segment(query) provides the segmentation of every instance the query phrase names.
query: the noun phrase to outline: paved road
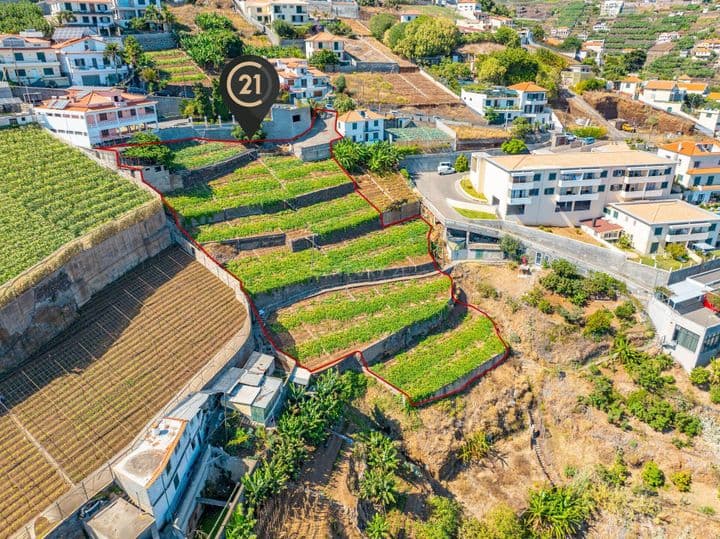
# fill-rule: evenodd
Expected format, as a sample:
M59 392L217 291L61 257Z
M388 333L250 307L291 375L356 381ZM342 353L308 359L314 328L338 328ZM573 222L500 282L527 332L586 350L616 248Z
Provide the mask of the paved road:
M468 173L459 173L448 175L440 175L435 172L420 172L413 175L413 179L417 188L425 199L427 199L444 217L458 221L468 222L472 222L472 220L465 218L457 212L448 204L447 199L452 198L456 200L465 200L469 202L476 202L478 201L464 194L461 190L456 187L457 182Z

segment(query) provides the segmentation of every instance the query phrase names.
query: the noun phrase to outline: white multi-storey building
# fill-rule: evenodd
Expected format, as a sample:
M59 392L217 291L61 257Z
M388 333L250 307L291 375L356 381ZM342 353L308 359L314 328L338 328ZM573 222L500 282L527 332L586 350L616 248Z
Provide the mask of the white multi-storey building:
M236 3L241 12L252 22L264 25L269 25L276 21L282 21L292 24L299 25L309 22L308 3L302 0L238 0Z
M345 61L345 53L344 48L345 40L328 32L323 31L305 40L306 52L306 56L309 60L315 52L323 50L330 50L335 54L340 62Z
M0 34L0 80L23 84L33 84L39 82L46 86L65 86L69 84L68 78L61 73L61 65L58 51L52 47L50 41L42 38L42 33L32 31L22 32L18 35Z
M720 200L720 142L714 140L700 141L686 140L659 145L657 152L659 156L672 159L677 161L676 176L675 181L684 188L683 199L697 204Z
M345 113L338 116L337 121L338 131L345 137L355 142L371 142L385 140L385 117L369 110L354 110Z
M468 19L475 19L482 13L482 9L481 4L478 0L458 0L456 5L456 9L460 15Z
M497 123L511 123L516 117L525 117L532 123L538 125L551 125L551 111L547 104L547 90L531 82L524 82L508 87L499 86L477 91L462 89L460 98L471 108L485 117L490 110L498 115Z
M670 193L675 171L675 161L648 152L632 151L614 151L610 152L567 152L560 154L544 154L493 156L483 153L476 153L472 155L470 179L475 189L484 195L497 210L499 216L504 219L514 220L527 225L578 226L580 222L603 216L605 205L615 202L666 198Z
M158 126L156 102L149 100L145 95L129 94L116 89L71 89L65 97L46 101L35 108L38 123L74 145L87 148L107 144L130 136L135 132Z
M88 36L69 40L53 45L60 58L62 72L67 75L72 85L79 86L106 86L116 84L128 75L129 69L120 56L113 59L105 56L105 50L108 43L113 42L121 45L121 41L95 36Z
M292 103L298 100L313 99L323 99L332 89L329 76L318 69L310 66L306 60L294 58L279 58L271 60L275 66L280 83L281 88L289 92Z
M109 34L111 29L116 26L126 27L132 18L143 16L148 6L152 5L159 10L161 6L161 0L51 0L48 2L52 16L56 16L62 12L68 12L72 14L73 20L62 22L68 26L83 26L96 28L100 32Z

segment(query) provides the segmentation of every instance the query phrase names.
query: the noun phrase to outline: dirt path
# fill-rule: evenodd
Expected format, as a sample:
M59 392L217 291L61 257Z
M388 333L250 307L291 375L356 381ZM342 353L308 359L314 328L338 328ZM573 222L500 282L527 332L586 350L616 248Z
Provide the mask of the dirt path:
M609 140L625 140L627 134L622 131L617 129L579 95L575 94L572 94L568 99L568 103L574 105L580 111L588 116L599 125L607 129Z

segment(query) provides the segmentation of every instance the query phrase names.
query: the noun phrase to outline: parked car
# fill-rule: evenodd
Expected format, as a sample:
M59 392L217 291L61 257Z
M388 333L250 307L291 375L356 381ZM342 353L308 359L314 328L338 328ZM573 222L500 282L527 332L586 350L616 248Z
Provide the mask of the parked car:
M569 143L575 140L576 140L576 136L573 134L568 132L564 132L563 135Z
M594 137L585 137L581 139L581 142L585 145L595 144L596 140Z
M80 519L85 520L89 519L96 513L105 505L108 503L108 500L100 498L100 499L91 500L81 507L79 514Z
M437 167L437 173L441 175L446 174L452 174L456 172L456 171L452 163L448 162L440 162Z

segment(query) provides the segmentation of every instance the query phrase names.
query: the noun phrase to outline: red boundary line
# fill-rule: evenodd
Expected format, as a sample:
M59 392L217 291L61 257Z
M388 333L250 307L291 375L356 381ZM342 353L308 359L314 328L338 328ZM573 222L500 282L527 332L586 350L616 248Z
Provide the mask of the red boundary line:
M298 359L278 346L260 314L250 294L246 289L242 280L227 270L188 233L181 224L178 213L168 202L160 191L144 179L142 167L122 164L118 148L141 145L169 144L197 140L208 142L219 142L231 144L256 143L260 142L287 143L307 134L315 125L316 117L312 119L310 127L302 133L294 137L286 139L239 140L229 139L210 139L202 137L192 137L140 144L125 143L109 147L99 147L98 150L114 152L118 168L128 169L138 171L142 182L158 194L165 207L169 210L178 229L194 247L198 249L210 259L223 271L238 283L247 300L264 336L275 348L294 361L296 365L315 373L336 365L353 356L358 356L365 371L404 396L411 407L418 407L463 392L472 384L506 361L510 353L510 348L502 336L496 322L489 314L472 304L462 301L456 294L454 279L447 271L443 270L432 251L431 234L434 226L420 214L385 223L383 213L362 191L357 181L340 163L335 156L333 149L334 144L343 138L337 129L338 112L328 109L321 109L315 112L325 112L334 114L335 119L333 127L337 137L329 141L332 159L353 183L355 192L377 211L382 229L416 219L422 220L428 227L427 235L428 253L437 272L450 280L450 299L456 304L474 310L489 319L493 326L496 335L504 346L505 351L500 359L487 368L476 374L459 387L453 390L417 401L413 400L408 393L373 371L364 356L362 350L351 351L314 368L304 367Z

